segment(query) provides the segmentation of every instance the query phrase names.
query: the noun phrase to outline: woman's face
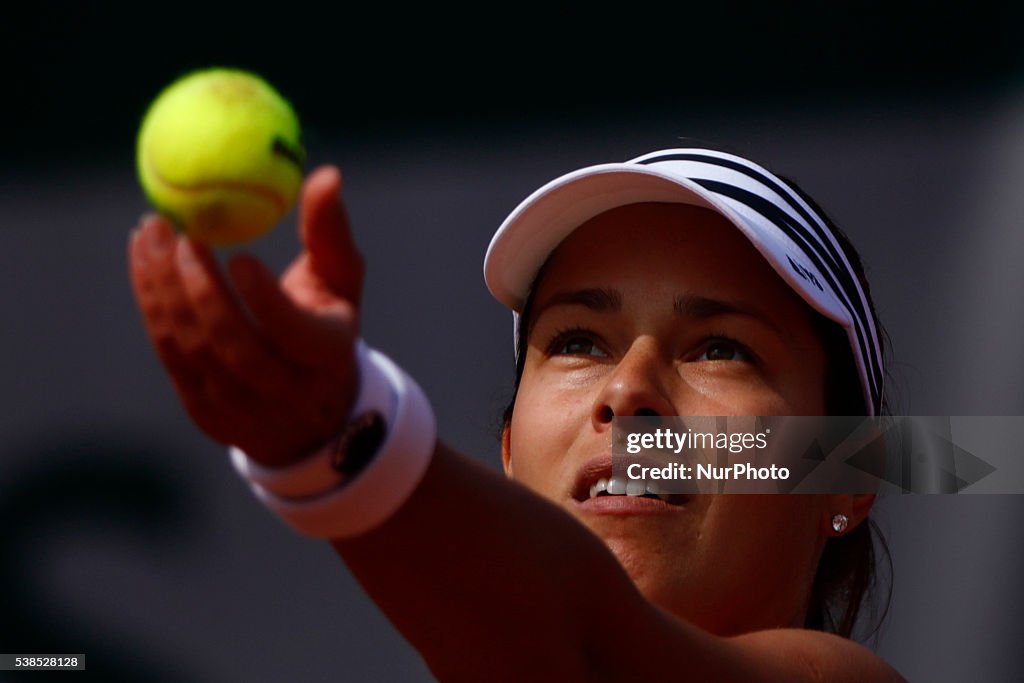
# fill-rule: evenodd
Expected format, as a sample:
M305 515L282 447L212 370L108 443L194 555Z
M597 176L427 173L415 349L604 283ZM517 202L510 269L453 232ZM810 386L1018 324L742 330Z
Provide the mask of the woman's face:
M605 540L643 593L660 606L721 635L779 626L801 626L830 514L828 496L732 495L679 497L672 503L648 498L590 497L590 485L611 475L612 416L658 415L824 415L826 354L813 328L809 309L740 233L720 215L690 205L636 204L605 212L577 229L554 253L538 283L533 300L525 366L503 452L508 475L564 507Z

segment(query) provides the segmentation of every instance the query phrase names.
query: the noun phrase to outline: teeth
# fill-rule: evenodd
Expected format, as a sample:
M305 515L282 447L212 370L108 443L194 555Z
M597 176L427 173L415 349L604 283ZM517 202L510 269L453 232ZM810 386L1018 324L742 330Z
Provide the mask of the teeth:
M631 496L639 496L644 495L646 491L646 487L644 481L629 479L626 485L626 495Z
M602 493L609 495L624 495L633 496L654 495L669 503L672 493L662 491L659 482L628 479L624 477L601 478L589 489L589 497L593 498Z

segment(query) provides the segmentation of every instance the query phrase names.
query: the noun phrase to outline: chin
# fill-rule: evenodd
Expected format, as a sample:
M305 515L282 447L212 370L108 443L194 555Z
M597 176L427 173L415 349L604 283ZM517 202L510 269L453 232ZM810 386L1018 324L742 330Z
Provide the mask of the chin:
M665 554L652 550L653 546L641 539L618 537L604 540L640 592L652 602L674 613L673 605L685 603L686 586L690 583L687 578L692 570L677 551Z
M734 635L748 631L740 622L742 618L734 608L733 601L712 594L707 588L714 583L713 579L696 576L697 569L685 558L693 556L693 552L683 553L677 546L666 552L651 551L658 545L646 545L635 537L618 537L604 540L639 591L649 602L667 612L696 625L716 635L725 636Z

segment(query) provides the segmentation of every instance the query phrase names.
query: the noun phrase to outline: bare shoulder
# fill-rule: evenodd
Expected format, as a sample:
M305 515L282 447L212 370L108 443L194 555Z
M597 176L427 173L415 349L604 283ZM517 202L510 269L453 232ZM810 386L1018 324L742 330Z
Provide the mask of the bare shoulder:
M801 629L773 629L746 634L729 639L740 657L761 668L761 672L776 671L790 679L813 682L822 681L841 683L846 681L855 682L905 683L905 679L891 666L867 648L855 642L833 634Z
M671 680L685 671L685 680L711 680L724 683L906 683L905 679L891 666L863 645L835 635L805 629L785 628L762 630L731 637L718 636L657 609L653 616L648 612L645 617L628 620L629 629L616 629L617 637L602 648L603 656L586 680Z

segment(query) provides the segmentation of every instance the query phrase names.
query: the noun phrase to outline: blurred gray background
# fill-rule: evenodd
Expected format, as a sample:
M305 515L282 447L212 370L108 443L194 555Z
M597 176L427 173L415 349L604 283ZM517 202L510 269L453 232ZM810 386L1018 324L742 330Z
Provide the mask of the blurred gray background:
M391 16L362 7L343 26L303 13L287 28L257 17L241 26L227 13L208 12L206 23L43 3L10 16L0 33L11 80L4 108L6 139L0 173L0 387L0 652L85 652L90 672L101 680L206 681L421 681L431 676L324 543L298 538L258 505L230 469L223 451L192 427L148 345L128 287L124 253L128 231L146 206L133 174L133 136L147 102L171 78L198 65L231 64L262 72L294 102L306 126L310 163L340 163L356 237L368 262L363 336L401 363L433 397L441 433L452 445L498 467L497 425L512 382L511 319L483 287L483 251L503 216L539 184L582 165L623 160L657 149L707 142L744 155L796 180L824 206L860 248L895 355L890 384L896 412L913 415L1024 415L1024 268L1024 81L1016 10L910 4L898 11L864 3L851 10L780 10L754 6L727 17L706 11L638 18L601 31L568 12L482 17L463 13ZM893 551L893 600L876 649L912 681L1020 681L1024 497L957 495L884 498L875 513ZM250 249L280 270L297 251L294 214Z

